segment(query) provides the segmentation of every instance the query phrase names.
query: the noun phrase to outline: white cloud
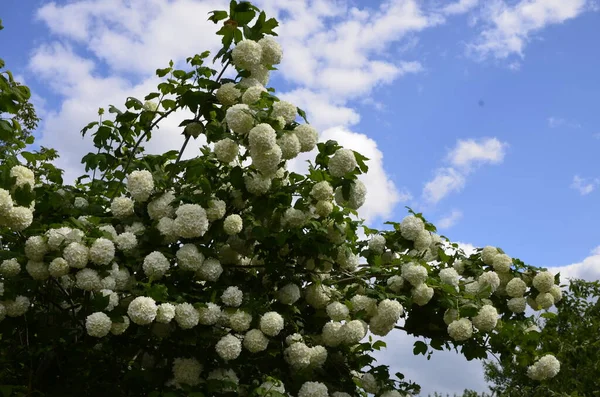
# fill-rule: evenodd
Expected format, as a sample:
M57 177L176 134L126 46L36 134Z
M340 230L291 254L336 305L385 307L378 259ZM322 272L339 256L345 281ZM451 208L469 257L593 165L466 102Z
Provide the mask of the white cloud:
M426 183L423 190L423 195L426 201L435 204L452 192L459 192L464 186L466 181L465 176L454 168L441 168L436 171L435 176L432 180Z
M569 121L563 118L557 117L550 117L547 119L548 125L551 128L567 127L572 128L580 128L581 126L582 125L577 122L573 121Z
M479 140L470 139L458 141L455 148L450 151L448 155L449 162L454 166L469 169L474 166L487 163L494 164L498 164L502 162L504 158L506 149L508 145L500 141L496 138L486 138Z
M460 191L465 186L467 176L475 170L477 166L485 164L500 164L504 159L506 149L508 144L500 141L496 138L486 138L478 140L471 139L465 140L458 140L456 146L447 153L446 160L452 167L440 168L436 170L433 179L426 183L423 190L423 196L426 201L432 204L436 203L451 193Z
M442 13L447 15L462 14L467 12L471 10L479 4L479 0L459 0L459 1L447 5L442 8Z
M455 225L460 219L462 219L463 214L461 210L454 209L447 215L442 218L436 223L439 229L443 230L444 229L448 229Z
M560 272L561 276L561 284L572 278L577 278L584 279L588 281L593 281L600 280L600 246L592 250L591 255L585 258L580 262L574 263L569 265L557 267L553 267L549 269L555 274Z
M577 175L575 175L572 182L571 187L576 190L582 195L586 195L594 191L600 184L600 178L583 178Z
M586 0L522 0L508 4L501 0L489 0L486 4L481 20L486 26L476 41L468 46L469 51L481 58L493 57L503 59L513 54L523 57L525 47L532 39L533 35L550 25L560 24L579 15L587 10L586 5Z

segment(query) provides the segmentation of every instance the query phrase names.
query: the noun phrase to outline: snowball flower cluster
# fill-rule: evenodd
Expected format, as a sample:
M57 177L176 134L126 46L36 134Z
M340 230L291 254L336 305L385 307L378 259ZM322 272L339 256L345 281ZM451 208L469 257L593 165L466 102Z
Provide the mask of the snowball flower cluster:
M369 328L372 333L376 335L383 336L387 335L392 330L399 319L403 312L403 308L401 304L395 300L385 299L378 304L376 315L371 318L369 322Z
M306 221L306 217L305 213L301 210L294 208L287 208L283 215L282 223L289 228L297 228L303 226Z
M338 149L329 161L329 170L331 175L335 177L341 177L354 170L357 166L357 162L353 151L349 149L345 149L341 148L343 149Z
M323 383L317 382L305 382L301 387L298 393L298 397L327 397L329 396L327 387Z
M442 283L454 286L458 286L459 279L459 275L457 271L453 268L445 268L440 271L439 275L442 282Z
M456 341L463 341L470 338L473 332L473 326L470 320L466 318L462 318L454 321L448 326L447 330L450 337Z
M18 187L23 187L28 184L30 188L33 189L35 182L35 177L33 172L29 169L25 167L20 165L16 165L11 168L10 173L10 178L16 178L15 185Z
M200 319L200 314L192 304L188 303L180 303L175 308L175 319L178 325L183 329L189 329L195 327L198 323Z
M225 290L221 296L221 299L226 306L233 307L239 307L242 303L243 297L243 293L238 287L234 286L230 286Z
M522 279L515 277L507 283L506 288L506 292L509 297L514 298L522 297L527 289L526 283Z
M7 213L5 221L8 227L17 232L22 231L29 227L33 221L33 214L31 209L24 207L14 207Z
M544 271L537 274L533 279L532 283L533 287L537 289L538 291L543 293L550 291L550 290L554 284L554 275L548 271Z
M17 260L18 259L13 258L11 259L7 259L3 261L0 265L0 274L5 277L9 278L10 277L14 277L20 272L21 268Z
M478 281L479 284L481 288L484 288L488 286L490 287L492 292L496 291L497 289L500 285L500 281L499 277L497 273L493 271L487 271L489 272L485 272L479 276Z
M5 301L3 303L6 311L6 315L10 317L19 317L23 315L27 312L31 304L30 299L24 296L20 295L13 300Z
M275 65L280 63L282 59L283 52L279 43L269 36L266 36L261 39L258 42L262 50L261 53L261 63L268 65Z
M505 273L509 272L510 268L512 265L512 258L505 254L498 254L492 258L492 266L496 272L501 273Z
M385 248L386 240L384 236L380 235L376 235L372 236L368 243L368 249L377 254L381 254L384 252Z
M266 335L270 336L274 336L278 335L281 330L283 329L284 325L284 319L279 313L275 312L267 312L261 317L260 322L260 330Z
M158 251L154 251L146 256L143 262L143 269L146 276L153 279L159 279L163 277L170 268L170 264L168 259L162 253Z
M229 138L226 138L216 142L214 146L214 153L218 160L224 163L230 163L235 160L239 153L239 147L237 143Z
M349 311L348 307L344 304L340 302L331 302L326 308L327 315L334 321L340 321L344 320L348 317Z
M256 85L248 88L246 90L242 96L242 103L249 105L251 105L255 103L260 100L262 92L267 92L267 91L264 86L260 85Z
M229 106L234 105L237 101L241 94L241 92L238 88L237 89L235 83L228 83L222 84L220 88L216 91L216 97L219 102L225 106Z
M481 253L481 259L485 265L493 265L494 260L497 255L499 255L497 248L491 246L487 246L485 247L484 247Z
M423 221L419 218L413 215L409 215L402 220L400 227L401 234L405 239L415 241L421 234L425 230Z
M258 352L263 351L268 347L269 340L264 334L261 330L256 329L252 329L246 333L244 338L243 345L247 350L253 353L257 353Z
M262 59L262 46L256 42L252 40L241 40L232 51L231 55L233 63L236 67L249 70L251 67L260 63Z
M274 103L273 106L272 117L275 118L279 117L283 117L286 123L291 123L296 119L297 111L297 107L291 103L286 101L281 101L281 100Z
M242 310L239 310L229 316L229 324L232 330L239 332L243 332L248 330L250 326L252 319L252 315Z
M115 238L115 242L118 248L123 251L129 251L136 247L138 242L137 243L137 238L134 233L128 232L124 232L119 235Z
M157 309L156 322L166 324L171 322L175 316L175 305L168 303L163 303L158 305Z
M208 221L205 210L200 205L194 204L183 204L176 210L176 217L173 224L174 230L180 237L187 238L202 237L208 229Z
M93 291L102 289L101 279L96 270L88 268L86 268L77 272L75 276L76 279L75 286L80 289L88 291Z
M213 282L218 280L223 271L223 269L220 263L217 259L211 258L207 258L202 265L196 274L202 279L204 280Z
M496 326L498 319L498 313L495 307L488 305L484 305L479 311L477 315L472 319L472 323L474 327L481 331L485 332L489 332L493 330Z
M119 197L115 198L111 204L111 211L115 217L121 219L125 218L134 214L134 205L133 201L129 198L125 197Z
M318 201L325 200L331 200L333 196L333 189L329 182L325 181L320 181L315 184L312 188L310 193L313 198Z
M350 189L347 201L343 194L343 189L341 186L336 189L335 194L335 198L336 202L340 205L346 206L352 209L356 210L360 208L364 203L366 199L366 194L367 192L365 184L361 181L357 179L351 182Z
M404 280L403 276L395 275L389 278L388 278L386 282L388 287L392 291L396 293L400 292L404 284Z
M142 325L147 325L153 322L156 317L157 313L157 306L153 298L146 297L141 296L136 298L129 304L128 308L127 313L129 317L135 324Z
M526 298L522 297L516 297L511 299L507 302L507 306L512 312L517 313L523 313L526 309Z
M100 265L108 265L114 258L115 252L115 248L113 242L107 239L103 238L97 238L89 249L89 260L94 263Z
M313 127L309 125L305 124L301 124L294 128L294 133L297 137L299 141L300 145L300 152L309 152L315 148L318 140L318 134L317 130Z
M222 359L227 361L235 359L240 355L242 347L242 343L239 338L238 338L233 335L229 334L220 339L217 343L215 347L216 352Z
M246 175L244 179L245 185L248 191L252 194L259 196L264 194L270 189L271 185L271 179L263 176L257 173L258 174L254 174Z
M192 358L176 358L173 363L172 369L175 383L180 384L186 384L192 386L197 385L200 381L200 374L203 370L203 366L196 359Z
M412 298L414 303L420 306L424 306L430 301L434 294L434 290L430 287L423 283L415 287L412 291Z
M41 261L37 261L29 260L26 265L26 269L29 275L35 280L43 280L47 279L50 275L48 269L48 265Z
M227 109L225 118L228 126L234 132L240 134L246 134L253 128L254 124L254 119L251 112L250 108L245 104L236 104Z
M204 256L198 249L196 245L189 243L182 245L179 249L176 254L178 266L183 270L191 271L195 272L199 270L202 265L204 261Z
M417 286L425 282L427 278L428 273L425 267L415 263L412 262L402 265L401 271L402 277L412 285Z
M286 132L284 135L277 139L277 143L280 148L282 152L282 158L287 160L295 158L300 152L301 146L298 137L294 133L290 133Z
M174 193L169 191L163 194L159 197L151 201L147 206L148 215L154 220L158 220L164 217L173 217L175 210L171 204L172 204L175 199Z
M152 175L149 171L145 170L136 170L129 174L127 178L127 187L128 191L131 195L136 201L144 202L148 199L154 188L154 183Z
M26 257L31 260L41 261L48 250L48 247L45 240L42 236L32 236L26 240L24 249Z
M560 363L553 355L547 354L541 358L532 365L528 367L527 376L535 380L540 380L549 379L555 377L559 373L560 369Z
M301 298L300 288L296 284L290 283L284 286L277 291L277 299L282 303L288 305L292 305Z
M87 316L85 325L88 335L100 338L106 336L110 331L112 326L112 322L109 317L105 313L101 312L96 312L88 316Z
M130 325L130 321L128 317L126 316L122 316L123 322L113 322L111 328L110 332L114 335L120 335L124 333Z
M241 232L243 228L243 221L240 215L237 214L233 214L226 217L223 223L223 229L227 235L233 235L237 234Z
M8 191L4 189L0 188L0 216L6 216L10 211L13 207L14 204L11 196L9 191Z

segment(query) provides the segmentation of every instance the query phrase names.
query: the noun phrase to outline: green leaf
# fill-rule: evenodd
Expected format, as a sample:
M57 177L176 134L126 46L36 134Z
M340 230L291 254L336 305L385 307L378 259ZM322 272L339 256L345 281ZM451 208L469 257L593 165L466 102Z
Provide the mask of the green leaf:
M414 343L413 354L416 355L421 354L425 355L427 352L428 348L427 344L421 341L417 341Z
M213 14L207 19L214 22L215 24L224 19L228 17L228 13L225 11L221 10L219 11L213 11L209 12L209 14Z
M303 119L307 124L309 123L307 119L305 111L299 108L297 108L297 111L298 113Z

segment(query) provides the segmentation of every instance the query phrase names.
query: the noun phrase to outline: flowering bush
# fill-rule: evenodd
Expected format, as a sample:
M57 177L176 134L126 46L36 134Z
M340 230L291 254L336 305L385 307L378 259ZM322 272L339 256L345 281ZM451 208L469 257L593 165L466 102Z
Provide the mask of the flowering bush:
M214 11L209 19L222 25L223 47L214 57L225 65L220 73L204 65L208 52L188 58L190 70L158 69L157 76L166 79L142 101L128 97L125 110L109 107L112 118L89 123L81 134L92 134L96 151L82 158L87 173L70 186L63 184L60 170L50 164L56 154L43 148L36 152L24 151L26 141L0 135L10 149L0 153L0 273L2 278L0 312L0 379L29 393L94 395L100 394L159 396L208 395L335 396L376 394L384 397L417 392L420 387L376 364L371 352L386 345L372 336L384 336L397 329L426 339L415 344L415 355L456 346L468 359L485 357L488 351L511 356L523 335L518 326L529 321L514 299L527 299L534 310L549 308L558 299L553 275L528 266L491 246L466 257L459 246L436 234L434 226L414 212L385 232L366 227L356 216L365 199L366 187L357 177L367 171L366 158L331 141L317 143L318 132L308 124L304 112L289 102L280 101L267 86L271 69L282 60L282 49L272 37L277 23L250 4L232 1L230 11ZM155 155L145 154L141 145L165 119L177 111L190 115L181 125L186 140L181 150ZM520 351L534 380L554 376L559 369L549 352ZM318 152L306 176L286 170L286 161L316 148ZM180 159L189 140L201 137L207 141L196 158ZM0 99L1 112L15 115L26 97ZM0 120L2 130L20 131L16 118ZM232 64L238 73L234 80L222 78L223 71ZM369 239L357 237L361 226Z

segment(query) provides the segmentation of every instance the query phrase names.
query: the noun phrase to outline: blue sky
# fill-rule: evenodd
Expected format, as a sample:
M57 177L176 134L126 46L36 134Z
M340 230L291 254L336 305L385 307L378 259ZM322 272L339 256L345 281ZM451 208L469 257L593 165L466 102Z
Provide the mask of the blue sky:
M415 208L436 224L447 226L439 231L453 240L476 246L497 245L509 254L535 266L561 266L564 273L588 278L600 276L600 243L597 232L600 173L596 159L600 144L600 115L597 110L599 86L600 53L595 50L600 32L600 13L596 2L583 0L463 0L454 2L401 0L352 2L319 0L257 1L282 21L280 32L286 59L269 83L286 98L307 110L309 118L323 133L323 138L336 138L346 145L359 147L375 158L371 175L367 177L370 193L364 214L372 225L405 217L405 204ZM151 78L153 70L197 52L218 48L212 25L204 22L207 10L224 8L222 1L96 0L62 2L4 0L2 19L6 29L0 33L0 49L9 69L25 79L34 91L44 121L40 127L41 144L58 147L64 158L62 165L75 174L86 144L77 137L80 127L95 119L97 107L123 103L126 95L144 96L157 82ZM175 122L164 129L174 133L158 139L155 149L179 140ZM444 189L438 178L442 168L452 184L457 189Z

